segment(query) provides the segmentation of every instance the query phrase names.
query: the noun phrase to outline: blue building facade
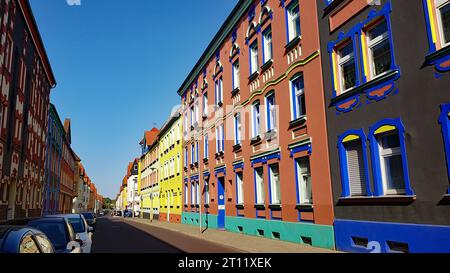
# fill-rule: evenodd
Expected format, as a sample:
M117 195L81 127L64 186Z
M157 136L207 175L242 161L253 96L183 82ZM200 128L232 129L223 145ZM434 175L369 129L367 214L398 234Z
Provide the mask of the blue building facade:
M62 147L65 136L65 132L64 127L60 119L55 106L50 104L48 123L48 134L46 150L45 173L45 180L43 204L43 215L60 214L59 208L60 198L61 174L62 152Z

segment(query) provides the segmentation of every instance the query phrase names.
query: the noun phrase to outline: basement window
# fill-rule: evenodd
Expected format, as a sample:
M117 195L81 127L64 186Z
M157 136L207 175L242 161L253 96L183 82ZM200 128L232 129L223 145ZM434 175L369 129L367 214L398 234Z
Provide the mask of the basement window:
M312 246L312 239L311 237L301 236L301 239L303 243L308 245Z
M264 230L260 229L257 229L257 232L259 236L264 236Z
M401 242L387 241L388 249L389 247L390 252L397 253L409 253L409 245L406 243Z
M238 229L240 233L243 233L243 227L242 226L238 226Z
M280 237L280 233L278 232L272 232L272 236L274 239L278 239L279 241Z

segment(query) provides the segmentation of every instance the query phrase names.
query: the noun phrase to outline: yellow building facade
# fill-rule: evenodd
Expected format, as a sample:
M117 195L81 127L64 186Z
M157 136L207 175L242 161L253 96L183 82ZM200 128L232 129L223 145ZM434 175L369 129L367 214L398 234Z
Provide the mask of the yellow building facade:
M180 108L179 110L174 111L168 121L163 126L159 134L159 198L160 203L159 218L162 221L177 223L181 223L182 201L182 122Z

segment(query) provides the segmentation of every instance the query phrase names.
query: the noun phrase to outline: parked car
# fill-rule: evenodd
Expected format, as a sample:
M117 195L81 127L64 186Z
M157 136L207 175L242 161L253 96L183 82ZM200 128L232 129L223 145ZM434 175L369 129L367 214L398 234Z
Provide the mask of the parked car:
M126 218L128 217L129 218L133 217L132 216L132 212L129 210L125 210L123 214L123 217Z
M122 217L122 211L116 211L114 215L114 216L118 217Z
M80 237L80 236L75 233L71 225L68 220L63 217L42 217L42 218L28 222L28 226L34 228L43 232L50 240L57 254L58 253L81 253L81 245L83 242Z
M5 225L0 227L0 253L55 253L55 250L51 242L46 235L42 232L33 228L22 226L15 226Z
M82 241L81 245L82 253L91 253L92 239L92 234L94 230L91 226L90 227L82 214L67 214L63 215L50 215L45 217L50 217L52 218L57 217L61 217L65 218L69 222L73 229L75 233L79 236Z
M84 217L88 225L92 227L94 230L95 232L96 221L96 217L94 213L90 212L84 212L82 213L81 213Z

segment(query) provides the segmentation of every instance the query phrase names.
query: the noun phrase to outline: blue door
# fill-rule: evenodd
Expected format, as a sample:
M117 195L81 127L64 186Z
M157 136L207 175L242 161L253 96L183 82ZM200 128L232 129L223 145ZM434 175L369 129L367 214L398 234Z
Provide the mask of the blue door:
M218 229L225 229L225 190L224 179L222 176L218 181Z

